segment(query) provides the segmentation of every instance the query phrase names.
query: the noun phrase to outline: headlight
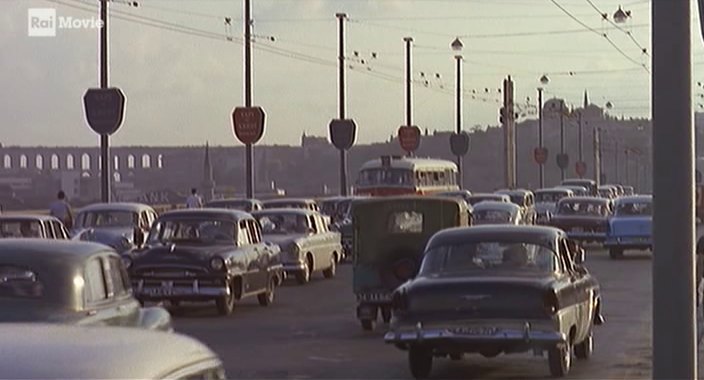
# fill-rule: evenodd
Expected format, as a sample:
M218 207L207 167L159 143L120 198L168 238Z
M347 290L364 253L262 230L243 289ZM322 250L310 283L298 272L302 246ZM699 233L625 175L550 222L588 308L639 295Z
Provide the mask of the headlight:
M210 261L210 265L212 269L217 270L222 270L225 266L224 260L223 259L218 257L219 258L214 258Z
M297 244L292 244L290 247L290 251L291 255L297 259L300 258L301 249L299 245Z
M128 257L123 257L125 256L121 257L122 262L125 268L128 269L130 268L132 264L132 260Z

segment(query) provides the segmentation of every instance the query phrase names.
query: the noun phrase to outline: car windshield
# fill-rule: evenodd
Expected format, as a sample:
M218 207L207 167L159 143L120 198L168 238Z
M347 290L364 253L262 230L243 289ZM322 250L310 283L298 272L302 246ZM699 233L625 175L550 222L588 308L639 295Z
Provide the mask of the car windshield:
M0 223L0 236L4 238L37 238L42 236L41 231L41 226L39 222L35 220L2 220Z
M367 169L360 172L358 180L358 185L362 186L385 185L404 185L408 186L414 184L414 180L413 171L405 169L383 168L376 168L374 169Z
M539 192L535 194L535 199L536 203L543 203L541 202L550 203L555 203L557 202L564 197L565 197L565 194L560 192Z
M81 213L78 217L77 226L82 228L97 227L132 227L137 225L139 218L137 212L112 210L102 210L98 211L89 211Z
M490 223L488 222L499 223L505 223L511 221L511 214L509 211L501 210L474 210L473 214L475 222L483 222Z
M468 198L468 202L470 205L474 205L480 202L485 201L503 201L503 198L500 196L471 196Z
M234 222L210 219L189 218L185 219L174 219L158 221L149 234L148 242L153 244L162 243L195 242L207 244L212 243L234 243L236 227Z
M483 274L495 274L503 272L517 272L529 274L541 274L552 273L559 267L557 254L547 247L530 243L518 242L484 241L476 242L460 243L435 247L426 252L419 274L426 275L472 273Z
M208 207L223 208L238 210L244 211L248 212L251 211L251 203L246 201L215 201L207 204Z
M308 232L307 217L304 215L289 213L281 213L279 214L269 213L255 215L255 218L258 220L262 227L262 232L265 234L300 234Z
M624 202L618 204L615 211L616 215L621 216L652 216L652 202Z
M606 216L608 213L608 209L606 203L586 202L564 202L560 204L558 212L559 214L568 215L579 215L602 216Z
M42 298L44 291L44 286L35 273L28 269L14 266L0 265L0 298Z
M308 206L307 204L300 202L275 202L273 203L269 203L264 205L264 209L285 208L305 209L309 207Z

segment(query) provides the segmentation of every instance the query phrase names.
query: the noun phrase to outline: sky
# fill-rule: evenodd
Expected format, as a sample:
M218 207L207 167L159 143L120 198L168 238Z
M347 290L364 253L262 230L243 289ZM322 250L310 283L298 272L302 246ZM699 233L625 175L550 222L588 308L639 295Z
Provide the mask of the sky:
M455 129L455 58L449 44L458 36L463 43L464 129L497 124L501 81L510 74L515 82L516 101L530 118L542 74L551 80L545 87L545 99L562 96L569 104L580 105L585 89L592 103L603 107L610 101L612 114L628 117L650 117L650 1L641 0L252 0L254 24L254 104L264 107L268 120L262 144L298 145L302 134L326 136L329 121L337 116L338 98L336 12L347 12L347 113L358 125L358 144L387 140L404 122L404 36L413 37L414 123L424 129L447 131ZM113 0L110 5L110 85L120 87L128 98L123 126L112 138L112 145L199 145L205 143L226 146L239 145L232 132L231 111L243 103L242 0L141 0L136 8L124 0ZM29 8L55 8L58 16L81 18L98 17L97 0L2 0L3 10L0 16L0 82L4 91L0 103L0 142L6 145L95 145L99 139L86 124L81 99L87 88L98 86L98 31L94 29L58 29L56 37L28 37L27 13ZM692 44L695 81L703 80L704 50L696 10L693 6ZM627 22L615 26L599 14L607 13L610 19L619 6L632 13Z

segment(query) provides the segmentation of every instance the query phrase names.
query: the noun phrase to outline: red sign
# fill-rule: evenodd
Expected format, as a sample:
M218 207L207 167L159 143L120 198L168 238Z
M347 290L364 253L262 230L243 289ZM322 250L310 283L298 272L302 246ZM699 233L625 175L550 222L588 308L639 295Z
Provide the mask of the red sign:
M546 163L548 158L548 149L543 147L544 148L536 147L534 150L534 159L536 163L541 165Z
M577 162L576 161L575 167L576 173L581 177L582 177L586 174L587 170L587 165L585 162L581 161Z
M236 137L243 143L247 145L256 143L260 140L264 132L265 114L261 107L236 107L232 115L234 132Z
M421 130L416 126L401 126L398 130L398 137L400 145L403 150L407 152L413 152L419 147L421 134Z

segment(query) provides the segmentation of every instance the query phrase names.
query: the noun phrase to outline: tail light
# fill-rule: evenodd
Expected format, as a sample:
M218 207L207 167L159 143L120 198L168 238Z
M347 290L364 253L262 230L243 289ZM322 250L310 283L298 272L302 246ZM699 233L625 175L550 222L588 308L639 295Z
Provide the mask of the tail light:
M552 315L556 313L559 309L559 302L556 294L552 291L549 291L544 294L543 300L544 308L548 315Z
M408 296L405 290L397 291L392 295L391 305L394 311L404 311L408 309Z

